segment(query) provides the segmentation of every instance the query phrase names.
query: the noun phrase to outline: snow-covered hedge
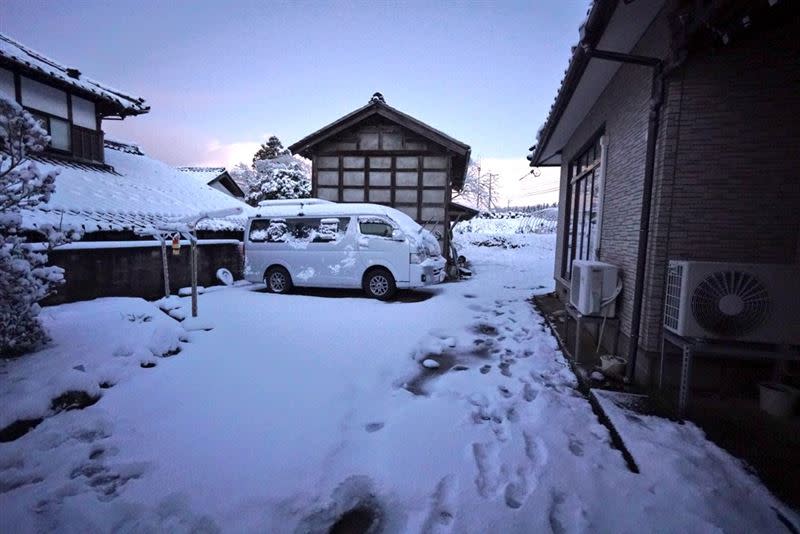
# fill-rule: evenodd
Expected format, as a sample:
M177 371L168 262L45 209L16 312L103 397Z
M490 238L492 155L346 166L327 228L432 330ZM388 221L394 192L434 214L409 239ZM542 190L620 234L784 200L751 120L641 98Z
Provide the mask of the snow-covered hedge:
M459 223L453 230L457 233L508 234L535 233L543 234L556 232L557 226L558 208L546 208L533 212L516 211L492 212L483 212L473 219Z

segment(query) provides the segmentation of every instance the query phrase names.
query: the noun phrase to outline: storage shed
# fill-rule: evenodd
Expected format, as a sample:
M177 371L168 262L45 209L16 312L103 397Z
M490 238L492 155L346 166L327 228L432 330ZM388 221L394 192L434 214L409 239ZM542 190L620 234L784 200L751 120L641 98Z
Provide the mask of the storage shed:
M449 234L446 222L450 220L451 190L460 190L463 185L471 150L469 146L388 105L380 93L375 93L367 105L358 109L289 146L291 152L312 160L312 196L338 202L367 202L391 206L407 214L441 238L444 252L449 249Z

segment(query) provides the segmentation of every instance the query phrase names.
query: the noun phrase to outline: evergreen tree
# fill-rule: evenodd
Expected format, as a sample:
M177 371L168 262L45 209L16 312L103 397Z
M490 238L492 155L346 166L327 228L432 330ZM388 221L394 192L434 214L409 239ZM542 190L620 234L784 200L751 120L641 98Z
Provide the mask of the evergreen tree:
M55 286L63 281L63 269L47 265L47 251L78 233L41 224L37 229L45 238L44 249L32 247L23 235L22 213L48 201L55 188L56 171L43 172L29 158L29 154L42 151L49 141L47 133L35 118L16 103L0 97L0 356L17 355L36 348L48 340L47 336L38 320L39 307L38 302L53 292Z
M255 206L263 200L308 198L311 192L310 169L304 162L292 156L289 152L285 150L285 153L275 158L264 159L256 161L252 172L243 173L246 183L248 192L246 198L247 203Z
M255 166L256 162L262 160L274 159L288 152L283 146L281 141L274 135L269 138L267 142L262 144L258 151L256 153L253 158L253 165Z

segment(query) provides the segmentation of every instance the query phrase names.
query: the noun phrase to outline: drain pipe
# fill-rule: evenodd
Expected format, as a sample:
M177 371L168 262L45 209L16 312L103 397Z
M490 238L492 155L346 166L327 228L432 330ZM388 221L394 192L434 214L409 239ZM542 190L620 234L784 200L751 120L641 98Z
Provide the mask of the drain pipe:
M663 62L658 58L593 49L583 43L583 48L588 57L623 63L650 67L652 71L651 93L646 152L639 234L631 326L626 373L626 383L634 382L641 325L641 316L648 243L657 136L659 127L660 109L663 102Z

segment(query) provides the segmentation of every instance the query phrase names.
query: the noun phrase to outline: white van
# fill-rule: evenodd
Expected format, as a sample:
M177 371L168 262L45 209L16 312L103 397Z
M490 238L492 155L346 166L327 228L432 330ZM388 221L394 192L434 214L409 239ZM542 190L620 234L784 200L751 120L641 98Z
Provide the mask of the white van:
M369 296L384 300L392 297L397 289L415 288L442 282L445 275L445 262L435 237L404 213L389 207L372 204L341 204L311 199L292 202L270 203L259 207L258 215L249 219L244 238L244 278L252 282L264 282L271 293L286 293L296 286L343 288L362 288Z

